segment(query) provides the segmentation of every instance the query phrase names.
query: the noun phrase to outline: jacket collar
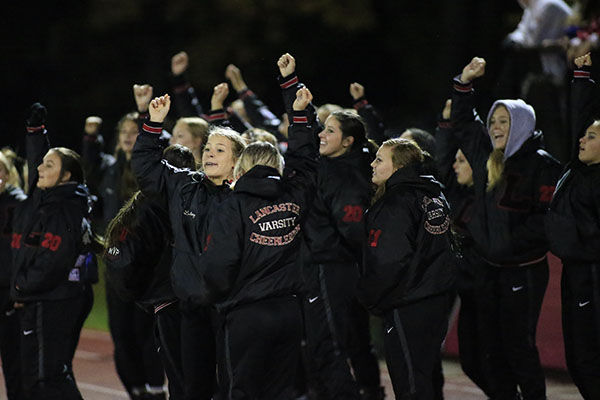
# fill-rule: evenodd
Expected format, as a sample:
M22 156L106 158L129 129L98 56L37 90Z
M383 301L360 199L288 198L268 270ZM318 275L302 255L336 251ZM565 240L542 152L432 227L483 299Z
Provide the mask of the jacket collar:
M262 165L256 165L237 180L234 187L234 192L241 193L246 193L265 198L275 198L279 196L284 192L281 183L281 176L278 171L274 168Z

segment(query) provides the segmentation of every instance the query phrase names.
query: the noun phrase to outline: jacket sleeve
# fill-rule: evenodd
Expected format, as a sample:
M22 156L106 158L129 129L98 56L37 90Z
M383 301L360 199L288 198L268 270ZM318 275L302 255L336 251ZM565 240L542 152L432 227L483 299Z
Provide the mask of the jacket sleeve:
M171 166L166 160L162 160L163 154L163 142L160 136L162 129L162 124L146 121L143 125L142 132L138 135L134 147L131 162L132 168L141 191L145 194L151 196L157 195L163 200L169 200L176 187L193 179L191 173L188 169L181 169Z
M475 191L480 194L486 189L487 181L487 161L492 150L492 146L486 127L474 108L473 99L474 96L473 91L472 84L464 84L457 78L454 79L454 87L452 99L451 121L453 126L453 133L459 148L463 151L473 170L473 176Z
M368 309L376 313L378 312L380 302L391 292L397 289L398 284L404 280L411 261L414 257L416 248L415 239L417 235L416 229L417 224L410 212L414 206L407 201L401 201L393 204L384 204L375 219L368 224L368 238L365 245L362 271L358 286L359 297Z
M294 73L286 77L278 76L278 80L282 93L285 110L288 116L290 123L292 123L294 114L293 108L293 104L296 98L296 92L301 88L306 86L300 82L297 75ZM321 123L318 119L316 109L312 103L308 105L306 112L307 120L308 125L312 127L313 131L318 130Z
M595 90L595 83L591 78L591 68L588 66L583 66L582 68L574 71L574 78L572 82L572 87L571 94L572 98L571 105L571 121L572 125L571 132L572 136L571 161L578 159L579 139L585 135L585 131L593 122L593 112L595 104L594 98Z
M448 120L439 120L435 133L436 146L435 150L437 170L439 171L439 176L441 183L443 183L446 189L453 187L456 182L456 177L453 169L453 165L455 161L455 157L459 147L454 136L452 122Z
M33 230L29 237L23 239L23 246L36 246L36 252L30 264L18 269L18 274L15 278L15 285L17 292L26 295L41 293L51 290L67 280L70 271L74 268L76 259L78 255L78 235L81 228L74 225L73 219L60 213L45 217Z
M355 101L353 107L364 120L367 127L367 137L380 145L385 141L385 134L384 136L385 126L382 117L372 105L363 97Z
M199 272L202 289L197 292L204 294L197 300L204 305L217 304L227 299L231 293L240 271L242 257L244 234L243 217L233 196L222 203L218 212L211 215L206 229L207 233L203 252L199 259Z
M249 89L247 89L238 93L239 98L243 101L246 112L252 126L264 129L277 136L279 136L278 128L281 122L271 111L258 97L254 92Z
M203 115L203 110L195 90L184 74L176 76L172 76L173 108L178 117L195 117Z
M47 132L43 126L39 127L28 127L26 137L26 157L28 168L28 183L27 185L29 189L28 193L31 194L35 188L39 177L37 168L42 162L45 155L50 148L50 145Z
M103 152L104 138L100 135L89 135L85 134L82 141L81 159L87 182L90 189L93 194L99 194L99 186L102 180L104 173L108 167L116 162L115 158L111 155L107 154Z

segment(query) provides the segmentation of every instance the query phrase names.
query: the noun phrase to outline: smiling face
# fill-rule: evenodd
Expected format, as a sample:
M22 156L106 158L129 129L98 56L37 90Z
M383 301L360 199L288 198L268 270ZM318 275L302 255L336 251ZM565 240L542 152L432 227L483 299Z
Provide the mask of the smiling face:
M461 185L473 185L473 172L471 167L463 152L459 149L455 156L455 161L453 164L453 168L456 175L457 182Z
M67 181L70 177L70 173L66 172L62 178L60 178L62 163L60 156L55 151L49 151L44 157L42 163L37 168L39 176L37 183L37 187L41 189L45 189L53 187L62 182Z
M579 140L579 152L578 157L581 162L587 165L595 164L600 162L600 120L597 120L587 128L585 135Z
M372 181L375 185L379 186L385 183L389 178L398 168L394 167L392 157L392 152L389 146L385 146L380 147L376 155L375 160L371 164L372 169L373 167Z
M350 136L343 139L343 135L340 122L334 117L330 115L326 120L324 129L318 135L320 141L319 144L319 152L321 156L333 158L342 155L351 148L354 138Z
M507 110L505 106L499 105L494 111L490 119L489 128L488 130L494 144L494 148L499 149L505 149L509 136L511 123L510 119L510 115Z
M118 148L127 154L131 154L138 134L138 126L134 121L130 120L125 120L121 125L119 131Z
M209 136L202 155L202 164L204 172L211 181L217 185L221 185L224 180L231 180L233 176L233 171L236 161L233 152L233 144L229 139L223 136L213 134Z

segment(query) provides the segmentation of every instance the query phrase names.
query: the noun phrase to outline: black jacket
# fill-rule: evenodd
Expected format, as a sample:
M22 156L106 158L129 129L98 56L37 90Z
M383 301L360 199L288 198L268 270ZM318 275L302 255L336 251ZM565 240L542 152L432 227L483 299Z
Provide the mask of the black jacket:
M363 213L368 207L372 196L371 171L370 164L372 160L370 154L359 149L355 149L335 158L322 157L319 161L319 168L317 184L318 190L309 212L305 226L305 239L310 251L310 263L319 264L335 262L344 263L360 263L362 259L361 251L364 238L364 226Z
M199 284L197 270L199 257L202 252L201 244L204 239L206 218L231 191L227 185L215 186L203 173L174 167L162 159L163 143L159 136L163 125L147 121L136 141L131 161L133 170L143 193L149 196L158 196L167 202L173 238L173 254L171 275L174 292L180 300L193 302L197 301L195 293Z
M450 226L449 207L438 183L429 176L420 176L420 166L409 166L397 170L386 182L386 193L366 212L366 227L368 235L364 252L364 259L359 286L359 297L372 313L380 315L391 309L412 303L428 297L447 292L452 287L455 273L454 268L455 258L450 246Z
M13 228L12 229L14 211L17 206L27 198L23 191L19 188L11 185L6 185L4 191L0 193L0 289L5 289L9 288L12 269L12 262L11 243Z
M11 296L16 302L64 299L80 295L83 291L83 268L87 249L83 242L85 233L89 233L89 223L87 219L89 212L89 196L86 186L73 183L67 183L43 190L35 188L38 177L36 169L49 147L43 129L28 134L26 140L29 169L29 178L32 183L29 197L16 208L14 217L12 246L13 250L13 270L11 288Z
M200 257L200 274L203 284L199 291L203 304L213 304L223 313L239 305L250 303L263 299L297 293L302 289L300 273L296 259L299 253L301 224L315 191L317 163L317 152L310 129L306 124L306 113L296 112L289 130L289 147L286 154L285 169L282 177L274 168L257 165L241 177L235 185L233 193L210 218L204 254Z
M152 311L152 307L161 303L172 301L176 299L171 283L170 275L172 256L172 234L166 204L155 199L151 199L145 196L137 197L134 205L135 221L134 226L122 229L118 243L107 249L104 259L106 264L107 280L111 287L124 299L138 302L146 311Z
M584 135L586 130L594 121L595 82L590 79L589 67L583 67L583 69L575 72L575 77L572 84L572 97L573 148L571 159L557 185L546 220L546 230L550 244L550 250L566 263L598 263L600 259L600 249L598 245L600 238L600 164L584 165L578 158L578 139Z
M452 121L459 146L469 161L473 170L475 196L472 227L472 232L478 253L491 264L512 266L528 263L543 258L548 250L548 244L544 229L544 217L561 169L560 164L542 148L543 142L541 132L536 132L523 143L516 152L506 159L502 180L492 190L487 191L488 180L486 163L492 150L492 145L486 127L474 111L472 87L455 82L452 106Z

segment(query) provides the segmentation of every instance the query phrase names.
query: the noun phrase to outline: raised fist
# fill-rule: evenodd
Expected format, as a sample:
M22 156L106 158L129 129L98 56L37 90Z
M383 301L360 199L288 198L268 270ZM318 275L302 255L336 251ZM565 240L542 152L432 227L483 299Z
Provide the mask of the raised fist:
M354 100L357 100L365 95L365 91L364 86L356 82L350 84L350 86L349 91Z
M140 85L136 84L133 87L133 91L138 111L141 112L146 112L148 109L148 104L152 98L153 92L153 87L147 84Z
M296 94L296 98L293 104L293 111L301 111L305 109L308 105L312 101L313 97L309 89L305 87L299 89Z
M213 90L213 94L211 100L211 110L218 110L223 108L223 104L229 93L228 83L221 83L216 85Z
M150 121L162 123L166 117L169 111L170 107L170 95L166 94L155 98L149 103L149 107Z
M102 118L101 118L97 116L90 116L86 118L84 128L85 133L89 135L97 135L99 131L100 127L102 123Z
M460 80L464 83L469 83L475 79L480 77L484 75L486 63L485 59L477 57L474 57L469 64L464 67L462 73Z
M588 52L582 56L578 57L575 58L574 61L577 67L580 68L583 66L592 66L591 52Z
M26 122L28 127L37 127L42 126L45 122L47 114L46 108L41 103L38 102L31 104Z
M189 59L188 55L185 51L181 51L173 56L171 60L171 69L172 75L177 76L183 74L187 69L189 65Z
M296 64L294 57L288 53L284 53L279 59L277 63L282 77L287 77L295 72Z
M229 64L226 69L225 73L225 77L230 80L233 87L236 92L239 92L247 89L247 86L244 81L241 72L239 68L232 64Z

